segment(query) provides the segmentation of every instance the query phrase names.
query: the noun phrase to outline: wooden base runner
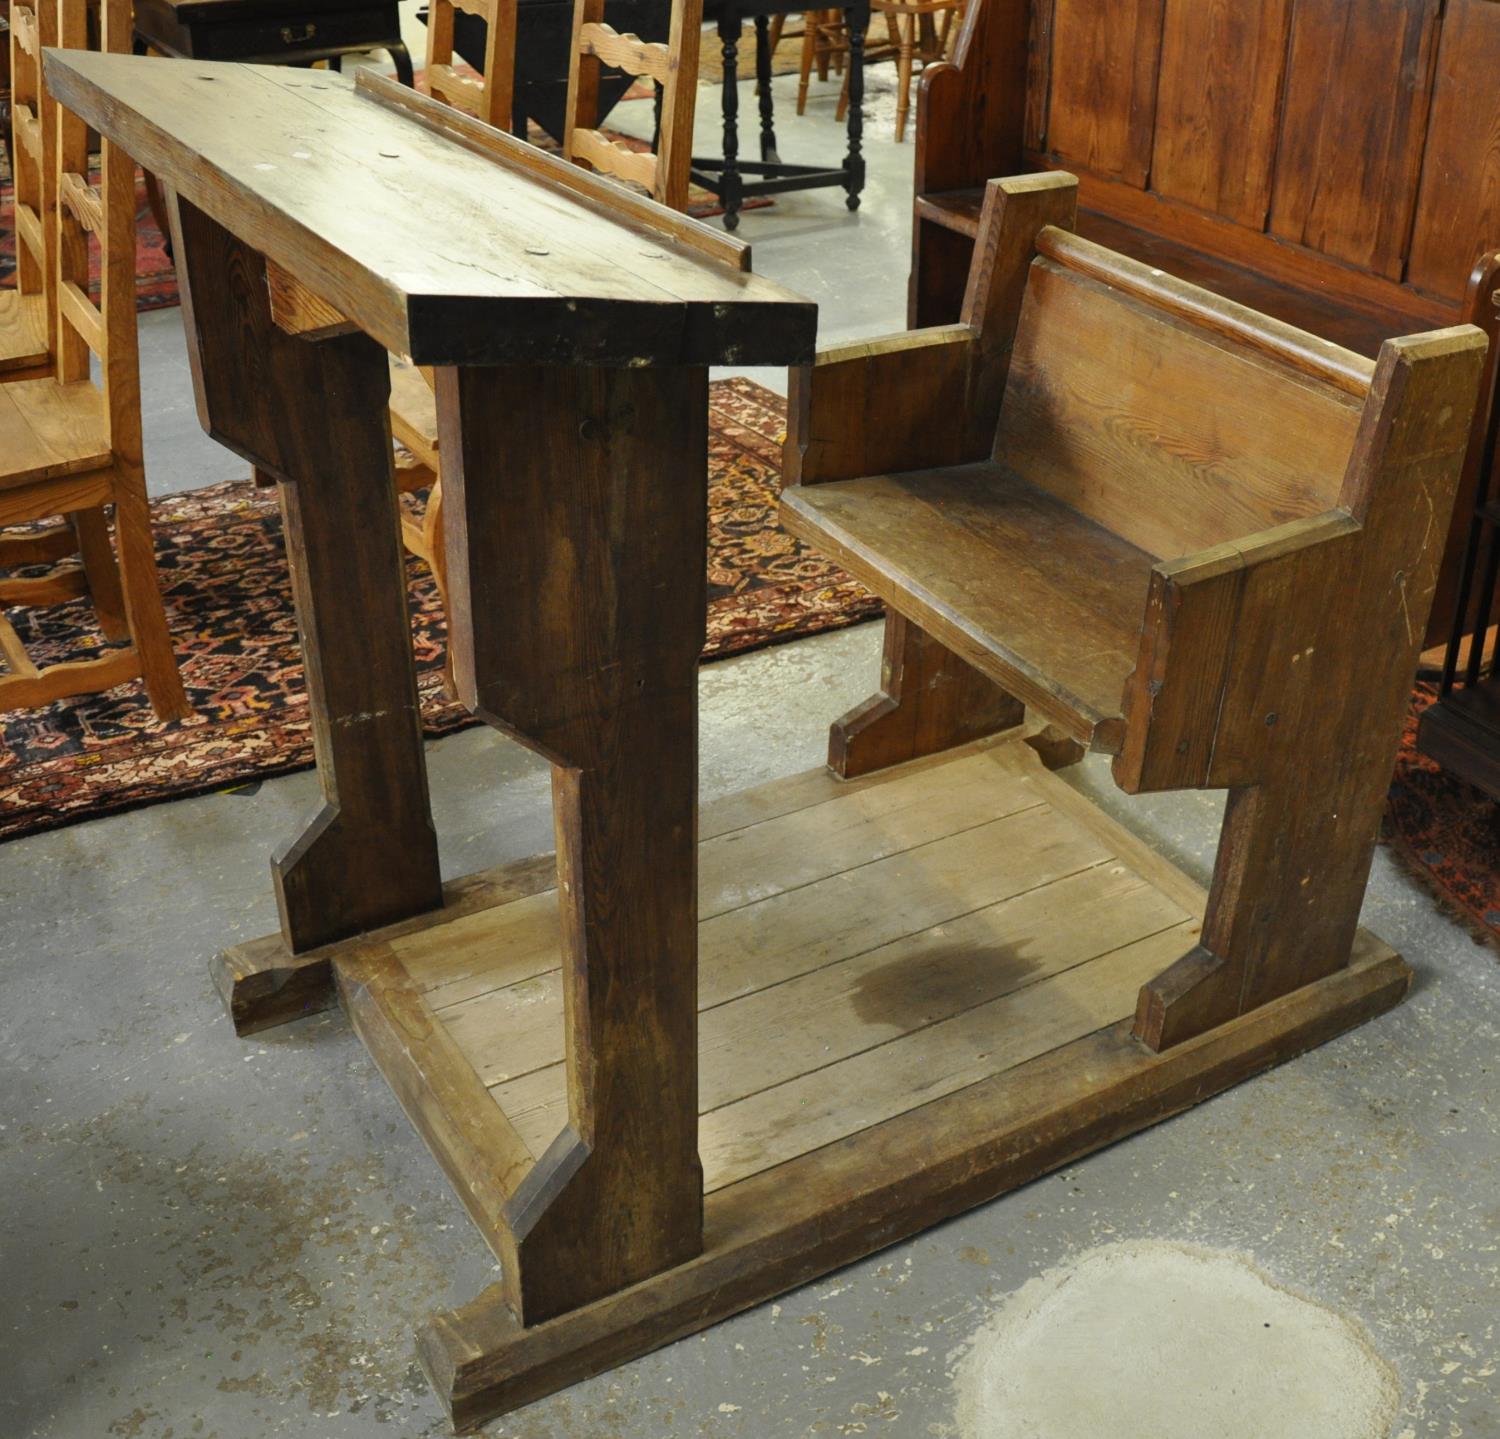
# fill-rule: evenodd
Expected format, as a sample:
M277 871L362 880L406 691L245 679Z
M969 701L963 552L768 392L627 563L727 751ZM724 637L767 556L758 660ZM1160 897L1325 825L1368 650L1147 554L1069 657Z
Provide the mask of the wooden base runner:
M528 1328L514 1321L498 1283L465 1307L431 1318L419 1336L422 1362L461 1431L691 1333L999 1194L1182 1109L1391 1007L1406 993L1411 971L1384 943L1361 930L1350 966L1160 1055L1130 1037L1138 990L1195 944L1203 891L1049 771L1015 732L845 784L822 772L794 777L704 807L700 849L700 1146L706 1201L703 1254L625 1290ZM292 959L275 940L252 941L222 956L219 980L242 1033L341 998L364 1042L503 1264L511 1242L503 1210L522 1179L567 1122L556 892L551 864L536 859L459 882L442 911Z

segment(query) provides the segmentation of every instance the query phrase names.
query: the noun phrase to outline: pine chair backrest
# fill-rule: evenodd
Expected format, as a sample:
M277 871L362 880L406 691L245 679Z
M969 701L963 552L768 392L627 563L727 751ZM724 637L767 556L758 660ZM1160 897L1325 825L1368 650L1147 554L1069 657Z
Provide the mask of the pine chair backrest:
M622 35L604 22L604 0L575 0L574 22L563 152L568 159L645 188L658 202L681 212L687 208L703 5L702 0L674 0L667 44L642 42L635 34ZM599 131L599 78L603 64L653 82L659 87L660 117L655 153L637 153Z
M14 0L10 13L14 211L17 259L16 286L22 295L51 294L54 271L48 260L46 215L52 202L54 131L45 119L48 103L40 59L43 46L57 44L57 0ZM48 350L56 349L55 305L48 301Z
M426 78L430 94L506 132L512 128L517 15L517 0L431 0L428 19ZM458 70L454 64L454 22L456 9L462 9L487 21L486 51L482 75L476 76Z
M106 138L100 144L100 185L90 182L89 131L86 123L59 104L49 102L54 113L56 157L55 204L52 211L58 315L57 378L61 382L87 381L90 375L90 353L99 360L114 444L139 464L139 383L135 299L135 165L133 159ZM100 47L110 53L130 54L132 29L131 0L102 0ZM88 48L88 0L60 0L60 44L65 48ZM90 299L90 234L96 239L100 261L100 302Z

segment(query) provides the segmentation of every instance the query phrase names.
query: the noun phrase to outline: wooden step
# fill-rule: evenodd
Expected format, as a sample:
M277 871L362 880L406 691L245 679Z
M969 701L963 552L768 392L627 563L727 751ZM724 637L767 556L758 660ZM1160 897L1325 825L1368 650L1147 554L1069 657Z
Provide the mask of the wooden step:
M1136 660L1153 558L997 465L983 463L791 488L783 494L783 522L791 532L833 557L884 599L1081 743L1106 752L1118 752L1123 734L1121 704L1125 682Z

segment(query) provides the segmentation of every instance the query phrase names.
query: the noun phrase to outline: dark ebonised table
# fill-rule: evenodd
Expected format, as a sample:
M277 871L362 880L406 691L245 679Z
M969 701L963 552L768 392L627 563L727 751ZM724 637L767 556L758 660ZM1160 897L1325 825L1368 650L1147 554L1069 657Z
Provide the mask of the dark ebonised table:
M138 54L148 47L164 55L181 58L303 65L326 59L337 70L343 55L377 49L388 50L403 84L413 84L412 60L401 38L397 0L136 0L134 26Z
M801 13L806 0L709 0L704 18L717 20L723 51L724 80L722 90L724 129L723 160L694 158L692 180L718 197L724 205L724 225L731 230L737 228L739 211L745 199L798 190L842 185L849 210L858 209L865 176L862 141L863 51L869 16L868 0L836 7L844 9L849 37L849 101L847 121L848 147L842 167L812 166L782 162L779 156L774 126L769 18L776 14ZM737 68L738 50L745 17L754 19L756 38L755 69L759 88L760 162L739 159Z

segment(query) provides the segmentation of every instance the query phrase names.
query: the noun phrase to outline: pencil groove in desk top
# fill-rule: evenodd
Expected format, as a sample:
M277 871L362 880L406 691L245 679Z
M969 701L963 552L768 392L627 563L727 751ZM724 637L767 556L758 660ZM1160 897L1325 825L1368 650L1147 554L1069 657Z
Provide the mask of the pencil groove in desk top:
M464 147L333 73L51 50L46 59L48 77L59 98L192 203L273 259L386 347L424 364L585 363L607 364L794 364L812 358L817 307L772 282L716 261L661 233L579 203L545 179Z

